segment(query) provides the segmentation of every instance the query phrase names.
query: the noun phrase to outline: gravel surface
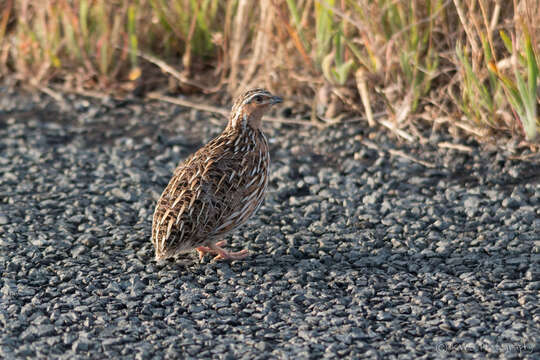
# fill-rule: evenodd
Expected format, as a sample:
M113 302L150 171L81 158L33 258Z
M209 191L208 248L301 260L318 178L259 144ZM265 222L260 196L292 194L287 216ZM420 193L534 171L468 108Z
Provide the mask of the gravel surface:
M295 125L266 124L271 143L272 169L267 200L254 218L228 238L231 250L249 249L252 255L244 261L211 263L209 257L199 264L195 254L156 264L149 236L154 205L177 163L217 134L225 124L224 119L162 103L93 101L69 96L62 107L47 97L4 93L0 103L0 358L97 358L133 359L212 358L220 359L453 358L537 358L540 354L540 160L531 156L528 161L512 160L506 152L484 149L471 142L472 153L440 148L435 144L452 139L427 132L425 145L401 144L386 133L371 133L360 123L321 130ZM420 165L405 156L426 162Z

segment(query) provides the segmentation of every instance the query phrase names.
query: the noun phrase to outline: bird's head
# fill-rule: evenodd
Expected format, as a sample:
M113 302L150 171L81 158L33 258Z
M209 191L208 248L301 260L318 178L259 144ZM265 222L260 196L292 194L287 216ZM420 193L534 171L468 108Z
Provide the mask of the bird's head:
M280 103L284 100L281 97L275 96L265 89L258 88L256 89L252 89L245 92L235 99L232 109L229 122L229 126L238 129L242 129L248 126L257 129L261 127L261 119L264 114L272 105Z

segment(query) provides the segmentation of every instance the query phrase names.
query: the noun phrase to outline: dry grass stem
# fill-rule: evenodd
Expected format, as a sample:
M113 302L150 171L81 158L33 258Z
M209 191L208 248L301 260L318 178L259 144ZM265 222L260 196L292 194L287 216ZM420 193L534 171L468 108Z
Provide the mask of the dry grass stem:
M160 68L164 72L172 76L181 83L199 88L203 93L209 93L214 92L218 89L209 88L197 82L192 80L186 75L181 73L171 66L164 61L152 55L143 53L137 50L136 55L153 64Z
M389 149L388 152L391 155L403 158L421 165L428 168L435 168L436 166L435 164L425 161L416 158L403 152L403 151L393 149ZM381 153L385 152L376 144L371 141L363 139L359 139L363 145L364 144L367 147L371 149L375 150Z
M388 120L379 120L379 123L385 127L398 136L408 141L408 142L412 142L414 141L414 137L406 132L396 127L394 123Z
M425 167L430 168L434 168L437 166L434 164L429 162L414 158L413 156L407 154L400 150L390 149L387 151L392 155L404 158L408 160L419 164Z
M374 127L376 123L374 118L369 97L368 89L365 78L363 69L359 69L356 73L356 81L359 93L364 107L367 120L370 127Z
M447 142L440 142L442 143L438 143L438 147L443 148L447 148L459 151L468 153L472 153L473 149L470 147L465 145L459 144L455 144Z

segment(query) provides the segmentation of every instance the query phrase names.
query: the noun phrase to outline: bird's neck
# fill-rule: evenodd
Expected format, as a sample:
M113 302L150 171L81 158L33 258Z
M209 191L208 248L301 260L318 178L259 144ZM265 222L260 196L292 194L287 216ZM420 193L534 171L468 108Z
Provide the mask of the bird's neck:
M257 112L253 113L249 113L241 111L231 115L228 123L227 128L234 129L241 131L244 131L251 127L255 131L260 130L262 121L262 115Z

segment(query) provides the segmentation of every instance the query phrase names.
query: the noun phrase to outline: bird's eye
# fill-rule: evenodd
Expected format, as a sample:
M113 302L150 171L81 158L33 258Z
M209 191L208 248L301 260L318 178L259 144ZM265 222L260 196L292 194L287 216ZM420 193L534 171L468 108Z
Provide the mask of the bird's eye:
M262 98L259 94L259 96L257 96L254 98L255 102L260 103L262 102Z

